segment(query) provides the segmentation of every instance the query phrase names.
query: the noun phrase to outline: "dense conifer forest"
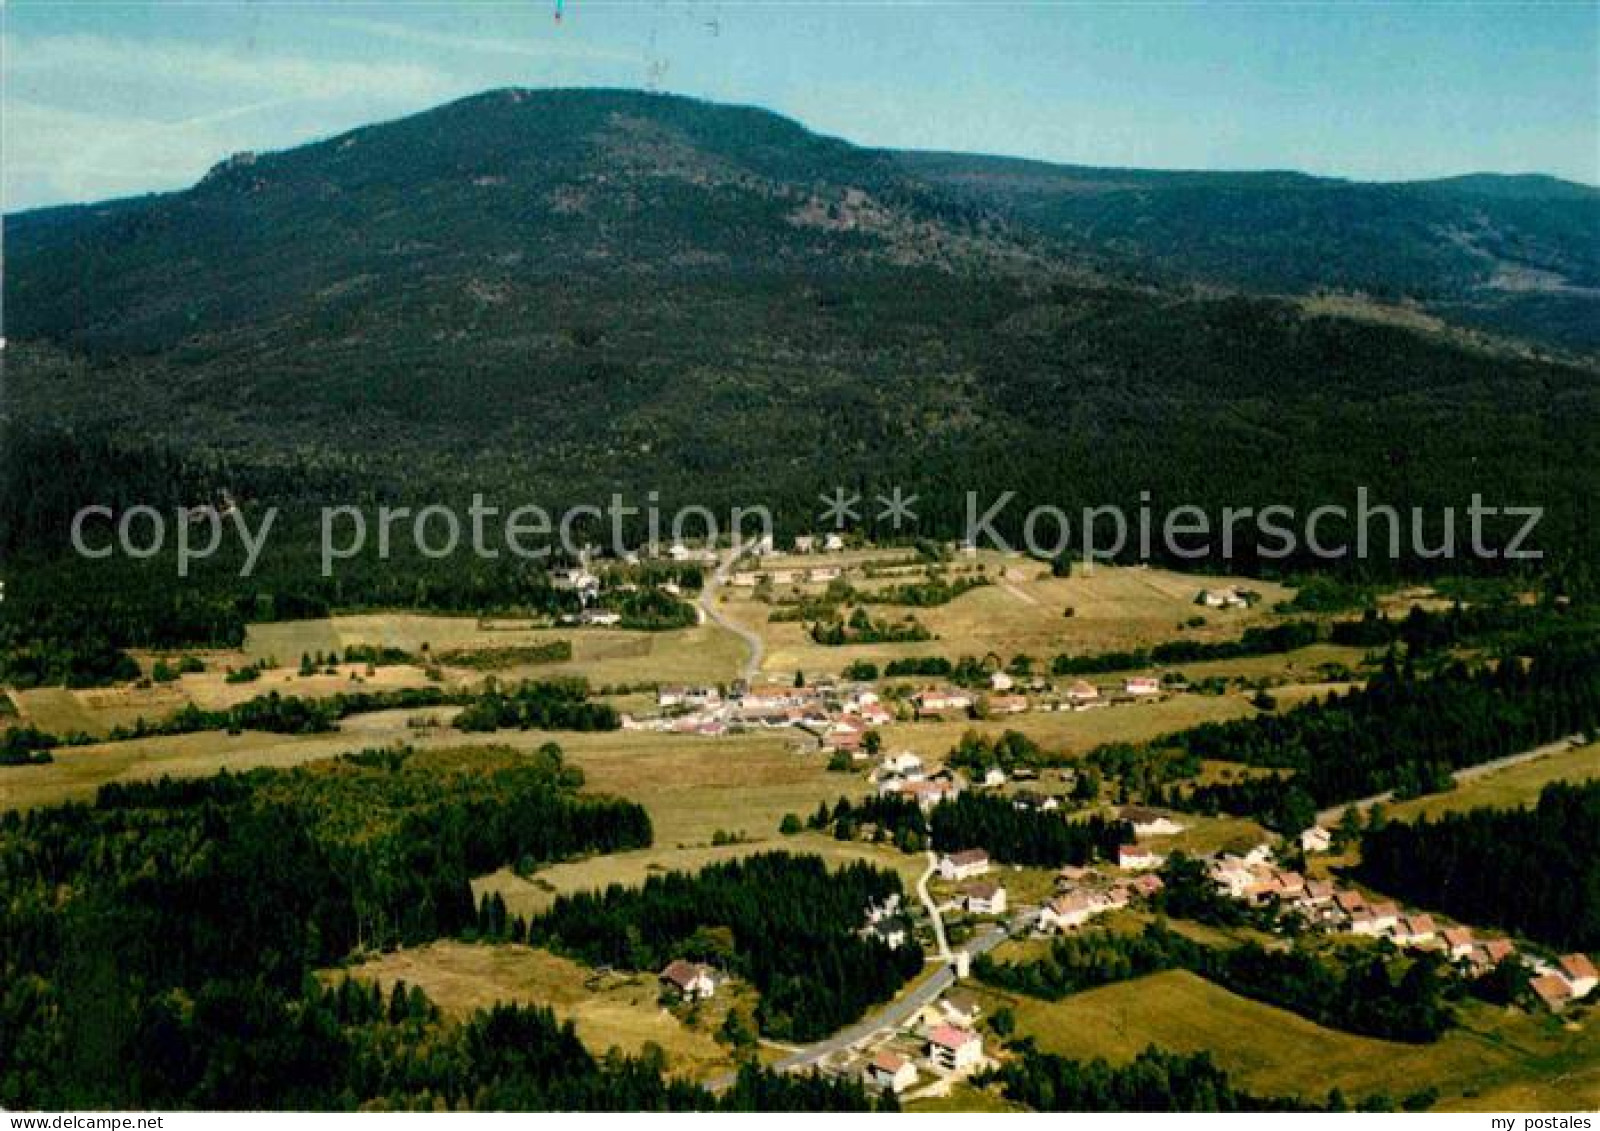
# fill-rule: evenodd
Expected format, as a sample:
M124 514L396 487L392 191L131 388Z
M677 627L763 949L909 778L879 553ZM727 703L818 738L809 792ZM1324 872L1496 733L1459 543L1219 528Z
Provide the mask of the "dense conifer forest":
M1412 822L1389 822L1366 832L1362 839L1359 877L1377 888L1426 907L1439 909L1464 921L1496 925L1564 950L1600 951L1600 783L1572 785L1558 783L1545 787L1533 809L1480 809Z
M889 998L923 966L922 949L912 940L896 949L860 934L867 906L903 892L897 875L857 862L831 872L821 858L777 852L710 865L695 875L677 872L652 876L639 889L614 885L603 892L564 895L528 925L528 941L572 954L590 964L656 972L678 957L702 961L749 980L762 994L755 1018L762 1033L783 1040L816 1040L857 1019L868 1006Z

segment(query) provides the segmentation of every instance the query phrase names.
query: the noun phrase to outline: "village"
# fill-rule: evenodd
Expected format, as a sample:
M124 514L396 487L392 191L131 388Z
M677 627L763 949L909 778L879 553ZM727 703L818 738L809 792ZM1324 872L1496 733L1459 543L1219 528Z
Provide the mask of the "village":
M909 1100L934 1098L996 1062L979 1025L984 1012L983 997L966 988L975 958L1010 940L1047 939L1085 931L1115 912L1152 907L1166 884L1161 873L1169 859L1160 842L1185 832L1183 816L1136 804L1114 810L1136 839L1103 864L1064 867L1054 872L1051 896L1037 904L1013 905L1006 877L1024 870L997 862L981 846L928 853L929 867L917 894L937 952L928 958L938 971L900 1001L865 1022L791 1060L836 1075L859 1077L867 1086ZM1547 955L1519 948L1510 938L1481 933L1466 925L1439 923L1434 916L1326 879L1315 879L1279 861L1290 852L1308 860L1329 852L1335 845L1335 830L1316 824L1276 847L1267 839L1241 851L1225 851L1197 858L1214 893L1245 908L1269 911L1280 936L1318 933L1400 951L1437 953L1457 978L1482 978L1513 957L1527 966L1530 990L1551 1014L1559 1014L1575 1003L1600 998L1600 972L1586 954ZM929 810L969 789L993 789L1001 783L993 776L971 786L957 773L941 770L926 774L918 756L905 752L885 756L871 773L883 790L898 791ZM709 965L678 960L662 971L659 979L670 997L691 1001L711 998L723 983L723 975ZM861 932L897 949L918 931L919 922L897 896L866 910ZM958 947L946 942L951 914L978 928ZM1013 804L1070 814L1052 798L1019 793Z

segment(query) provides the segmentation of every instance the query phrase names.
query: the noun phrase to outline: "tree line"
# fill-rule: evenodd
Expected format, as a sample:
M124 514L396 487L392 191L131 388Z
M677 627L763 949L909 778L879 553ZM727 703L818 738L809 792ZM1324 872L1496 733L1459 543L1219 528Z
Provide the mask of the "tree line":
M1600 781L1583 784L1555 783L1544 788L1535 806L1528 809L1483 808L1409 822L1391 821L1365 831L1357 875L1367 884L1466 921L1496 925L1563 949L1600 951Z
M1296 831L1320 808L1393 790L1404 798L1449 787L1454 770L1509 755L1600 724L1600 646L1592 638L1551 641L1530 650L1532 655L1472 666L1458 662L1447 664L1431 677L1423 677L1389 653L1381 671L1364 688L1310 702L1280 714L1202 725L1161 740L1195 757L1291 771L1293 777L1207 785L1166 795L1166 803L1199 810L1253 815L1280 831Z
M1136 936L1098 930L1055 940L1044 957L1025 963L1000 962L985 954L974 965L980 977L1001 988L1053 1000L1094 987L1172 969L1184 969L1235 993L1295 1013L1324 1026L1373 1037L1418 1043L1434 1041L1455 1022L1446 997L1450 982L1443 960L1430 953L1414 957L1396 974L1388 957L1375 951L1313 950L1303 946L1287 951L1271 950L1250 941L1228 949L1198 943L1156 922Z

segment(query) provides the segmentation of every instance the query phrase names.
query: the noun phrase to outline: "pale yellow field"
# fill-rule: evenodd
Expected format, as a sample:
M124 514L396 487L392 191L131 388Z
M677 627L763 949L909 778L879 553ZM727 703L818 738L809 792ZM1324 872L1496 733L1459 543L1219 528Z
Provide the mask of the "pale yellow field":
M352 645L388 646L419 654L425 643L434 654L454 649L483 649L533 645L555 640L568 640L574 648L572 662L507 669L496 674L505 679L559 675L584 675L596 686L648 682L717 682L733 679L743 657L742 643L732 634L712 624L663 633L632 632L609 628L533 627L531 622L413 614L371 614L250 626L244 651L254 658L275 657L280 664L295 665L303 652L341 650Z
M1272 620L1271 606L1291 595L1290 590L1272 583L1241 578L1200 577L1155 569L1101 566L1068 578L1052 578L1046 566L1020 558L983 551L977 560L996 584L968 592L947 605L922 609L872 605L874 616L897 619L910 612L938 638L927 643L825 647L810 642L801 623L767 624L768 607L744 594L730 594L723 606L732 618L759 631L767 643L766 670L836 672L857 658L881 663L897 657L924 655L984 655L993 651L1006 659L1021 652L1046 661L1058 652L1091 653L1151 644L1176 636L1179 623L1193 616L1204 616L1207 624L1190 632L1195 639L1232 639L1247 625ZM1198 590L1230 585L1256 590L1264 598L1250 610L1203 610L1192 603ZM1075 610L1074 617L1063 616L1067 606ZM967 562L958 557L957 570Z
M1029 998L1013 999L1020 1034L1035 1037L1041 1049L1076 1058L1127 1061L1150 1044L1186 1053L1209 1051L1217 1063L1248 1088L1265 1093L1321 1099L1335 1086L1352 1099L1381 1092L1397 1100L1429 1086L1439 1089L1442 1108L1453 1110L1588 1110L1600 1105L1600 1023L1572 1030L1547 1017L1530 1017L1470 1004L1463 1007L1464 1025L1431 1045L1411 1045L1372 1039L1323 1028L1287 1012L1234 995L1187 972L1173 971L1081 993L1054 1004Z
M1205 722L1245 717L1257 713L1244 695L1207 696L1189 694L1172 696L1157 702L1126 704L1082 712L1027 712L998 719L895 723L883 728L885 749L912 749L922 754L941 756L958 743L968 729L991 735L1013 730L1027 735L1049 749L1080 753L1109 742L1142 742Z
M485 945L445 941L380 955L341 971L324 971L323 979L336 982L343 975L379 983L386 995L397 980L422 988L447 1016L461 1018L499 1003L548 1005L561 1019L571 1019L585 1045L598 1054L615 1047L635 1056L651 1043L664 1050L672 1073L699 1080L728 1071L735 1065L728 1049L713 1038L732 1002L753 1005L754 993L727 984L713 1000L695 1007L690 1024L662 1005L656 978L651 974L598 973L582 965L542 950L518 944Z
M1558 781L1577 783L1600 779L1600 742L1571 749L1474 778L1446 793L1386 806L1387 812L1395 819L1410 820L1423 815L1434 817L1447 812L1458 812L1481 807L1513 807L1533 805L1543 787Z

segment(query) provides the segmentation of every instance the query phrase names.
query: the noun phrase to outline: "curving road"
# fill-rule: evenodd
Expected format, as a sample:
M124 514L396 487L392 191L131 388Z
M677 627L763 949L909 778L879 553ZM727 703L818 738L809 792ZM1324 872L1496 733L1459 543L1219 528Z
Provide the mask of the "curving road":
M917 894L929 916L937 945L939 958L947 964L955 961L948 945L941 914L927 887L928 882L937 870L938 855L930 849L927 851L928 869L919 879L916 886Z
M714 570L703 587L698 602L700 609L712 622L740 637L746 643L749 653L740 673L740 678L748 682L753 680L760 668L764 653L764 645L759 635L752 630L729 619L716 607L715 596L717 590L727 582L728 575L740 555L736 548Z
M778 1071L790 1071L812 1067L828 1056L842 1051L884 1030L901 1028L916 1014L939 998L956 980L952 962L943 964L908 992L860 1021L819 1042L794 1051L767 1066ZM1022 910L1007 922L996 924L969 940L963 950L974 957L992 950L1016 931L1023 929L1036 917L1035 909ZM721 1090L731 1085L736 1077L730 1072L707 1083L712 1090Z

